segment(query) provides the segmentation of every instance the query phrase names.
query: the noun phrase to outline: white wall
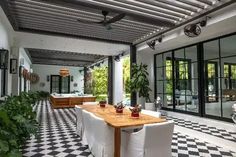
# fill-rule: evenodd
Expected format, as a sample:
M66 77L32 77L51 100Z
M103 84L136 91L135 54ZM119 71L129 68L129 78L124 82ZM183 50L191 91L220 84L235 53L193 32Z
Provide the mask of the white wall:
M9 59L10 61L11 53L11 47L13 43L13 29L10 24L1 7L0 8L0 49L6 49L10 52L9 55ZM11 88L12 84L11 77L12 77L10 73L9 72L8 70L8 74L7 78L8 82L7 86L8 86L7 90L7 94L10 95L11 93ZM0 81L1 79L1 74L0 76ZM0 85L0 90L1 88L1 83ZM1 92L0 94L1 96Z
M75 90L79 91L83 93L84 89L84 74L79 72L79 70L83 70L83 68L79 67L59 66L49 65L45 65L33 64L32 66L33 72L39 75L40 79L38 83L36 84L31 84L31 90L34 91L46 91L50 92L50 81L47 81L47 76L54 75L59 75L59 70L64 67L64 68L68 68L70 72L70 76L73 76L74 80L72 83L70 80L70 91L74 91ZM40 86L40 83L45 83L45 85L44 87ZM76 87L74 87L74 83L76 83L79 85Z

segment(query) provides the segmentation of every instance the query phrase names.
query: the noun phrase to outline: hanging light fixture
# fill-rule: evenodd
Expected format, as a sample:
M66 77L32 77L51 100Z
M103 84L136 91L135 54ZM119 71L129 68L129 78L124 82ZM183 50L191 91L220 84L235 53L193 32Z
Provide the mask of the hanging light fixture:
M69 70L70 69L65 68L61 68L59 72L60 76L65 77L69 76L70 75Z

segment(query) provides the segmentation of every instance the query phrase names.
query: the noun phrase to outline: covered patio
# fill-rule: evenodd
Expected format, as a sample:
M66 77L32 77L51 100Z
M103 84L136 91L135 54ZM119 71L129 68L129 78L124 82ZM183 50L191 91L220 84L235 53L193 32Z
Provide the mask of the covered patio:
M0 156L9 156L13 154L17 156L58 156L133 157L201 156L236 156L236 129L234 124L236 120L231 116L236 114L236 61L236 34L236 21L235 0L135 0L119 1L107 0L0 0L0 93L1 97L0 110L0 119L2 130L0 134ZM14 130L20 130L19 134Z

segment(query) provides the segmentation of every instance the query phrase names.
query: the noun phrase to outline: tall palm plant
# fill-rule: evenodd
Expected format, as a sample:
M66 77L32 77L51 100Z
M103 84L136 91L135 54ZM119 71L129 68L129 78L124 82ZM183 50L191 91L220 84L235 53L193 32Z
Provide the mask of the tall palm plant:
M145 64L141 64L143 63L139 64L141 65L135 64L132 65L131 80L131 85L130 83L131 91L133 92L137 92L139 96L140 97L144 97L146 101L146 102L150 102L149 92L152 90L149 88L149 84L148 75L149 75L147 71L147 67L149 67Z

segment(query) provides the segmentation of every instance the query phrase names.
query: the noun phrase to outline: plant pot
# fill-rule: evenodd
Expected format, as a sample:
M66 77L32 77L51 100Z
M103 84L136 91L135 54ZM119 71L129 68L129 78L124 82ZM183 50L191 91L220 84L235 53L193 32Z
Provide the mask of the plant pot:
M116 109L116 113L123 113L123 108L121 109Z
M145 103L145 110L148 110L155 111L155 104L153 103Z
M106 104L100 104L100 107L105 108L106 106Z
M104 108L105 107L107 102L105 101L100 101L99 103L100 107Z
M139 116L139 112L131 112L131 117L138 118Z

